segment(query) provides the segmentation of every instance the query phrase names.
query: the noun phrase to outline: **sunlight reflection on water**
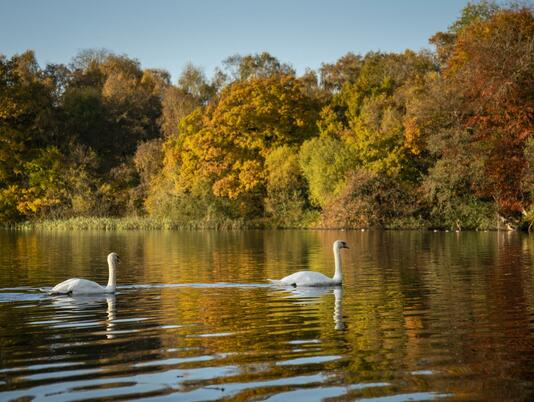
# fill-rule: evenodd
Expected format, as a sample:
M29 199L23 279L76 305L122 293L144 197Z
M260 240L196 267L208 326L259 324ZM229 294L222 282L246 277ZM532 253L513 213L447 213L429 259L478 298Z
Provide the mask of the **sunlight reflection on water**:
M528 400L533 396L534 322L534 241L530 237L497 233L343 232L174 232L0 233L0 400L31 398L52 402L88 399L216 400L220 399L313 401L324 399L384 401L450 399L487 400ZM332 275L331 241L343 237L352 247L344 256L344 288L283 289L266 283L266 278L280 277L300 269L313 269ZM118 274L119 287L116 295L59 297L40 292L69 277L86 277L105 284L107 277L105 259L108 250L116 250L124 261Z

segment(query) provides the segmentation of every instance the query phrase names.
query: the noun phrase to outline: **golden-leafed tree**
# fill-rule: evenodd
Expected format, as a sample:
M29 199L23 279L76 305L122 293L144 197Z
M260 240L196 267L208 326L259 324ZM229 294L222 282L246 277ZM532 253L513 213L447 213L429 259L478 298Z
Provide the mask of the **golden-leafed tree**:
M198 192L200 188L204 189L209 188L210 196L230 201L236 205L242 215L253 211L257 213L262 210L262 201L265 195L267 175L265 167L265 160L274 149L286 145L298 145L315 133L315 124L318 107L315 101L307 96L302 88L302 83L291 76L277 75L268 77L252 78L242 81L236 81L223 89L218 100L182 119L178 135L168 139L165 145L165 171L168 177L172 177L175 193Z

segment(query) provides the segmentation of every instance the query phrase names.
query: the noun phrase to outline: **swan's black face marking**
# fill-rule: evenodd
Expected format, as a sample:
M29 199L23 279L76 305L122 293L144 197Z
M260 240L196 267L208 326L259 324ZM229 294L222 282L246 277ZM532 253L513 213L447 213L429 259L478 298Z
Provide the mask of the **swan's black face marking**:
M349 248L346 243L347 242L342 241L344 242L341 242L341 248L347 248L348 249Z

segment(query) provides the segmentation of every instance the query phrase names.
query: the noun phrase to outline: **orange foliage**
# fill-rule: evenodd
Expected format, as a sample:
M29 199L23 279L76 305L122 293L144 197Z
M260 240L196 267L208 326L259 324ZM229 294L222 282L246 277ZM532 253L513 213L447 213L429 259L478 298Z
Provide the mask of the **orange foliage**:
M458 33L453 51L444 75L456 87L463 98L468 110L464 123L465 127L473 130L474 134L473 140L478 142L477 149L486 156L485 173L487 181L484 191L495 198L503 214L514 214L524 209L521 181L526 167L526 161L523 154L526 139L534 134L533 118L534 114L534 37L534 16L530 10L525 9L517 11L506 10L497 12L489 21L476 21L466 27Z

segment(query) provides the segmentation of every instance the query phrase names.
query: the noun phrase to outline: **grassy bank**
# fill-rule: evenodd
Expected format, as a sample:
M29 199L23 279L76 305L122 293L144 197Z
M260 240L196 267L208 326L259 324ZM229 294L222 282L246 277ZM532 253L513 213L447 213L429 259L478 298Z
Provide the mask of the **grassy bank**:
M228 230L251 228L253 225L247 225L244 221L236 220L205 221L193 222L180 222L165 218L141 217L74 217L70 219L31 221L17 223L9 226L9 228L20 230L108 230L166 230L187 229L192 230L205 229Z
M29 221L10 224L2 227L17 230L105 230L109 231L128 230L201 230L205 229L218 230L265 229L280 228L265 220L257 220L251 221L223 219L209 219L185 222L167 218L145 217L75 217L66 219L49 219ZM397 230L457 230L456 227L435 226L424 220L420 219L405 218L403 219L393 220L383 227L373 227L372 229ZM475 228L461 228L465 230L509 230L505 225L498 225L498 221L492 225L486 223ZM310 221L302 224L299 229L341 229ZM353 227L348 229L370 229L366 227ZM526 231L527 226L517 228Z

